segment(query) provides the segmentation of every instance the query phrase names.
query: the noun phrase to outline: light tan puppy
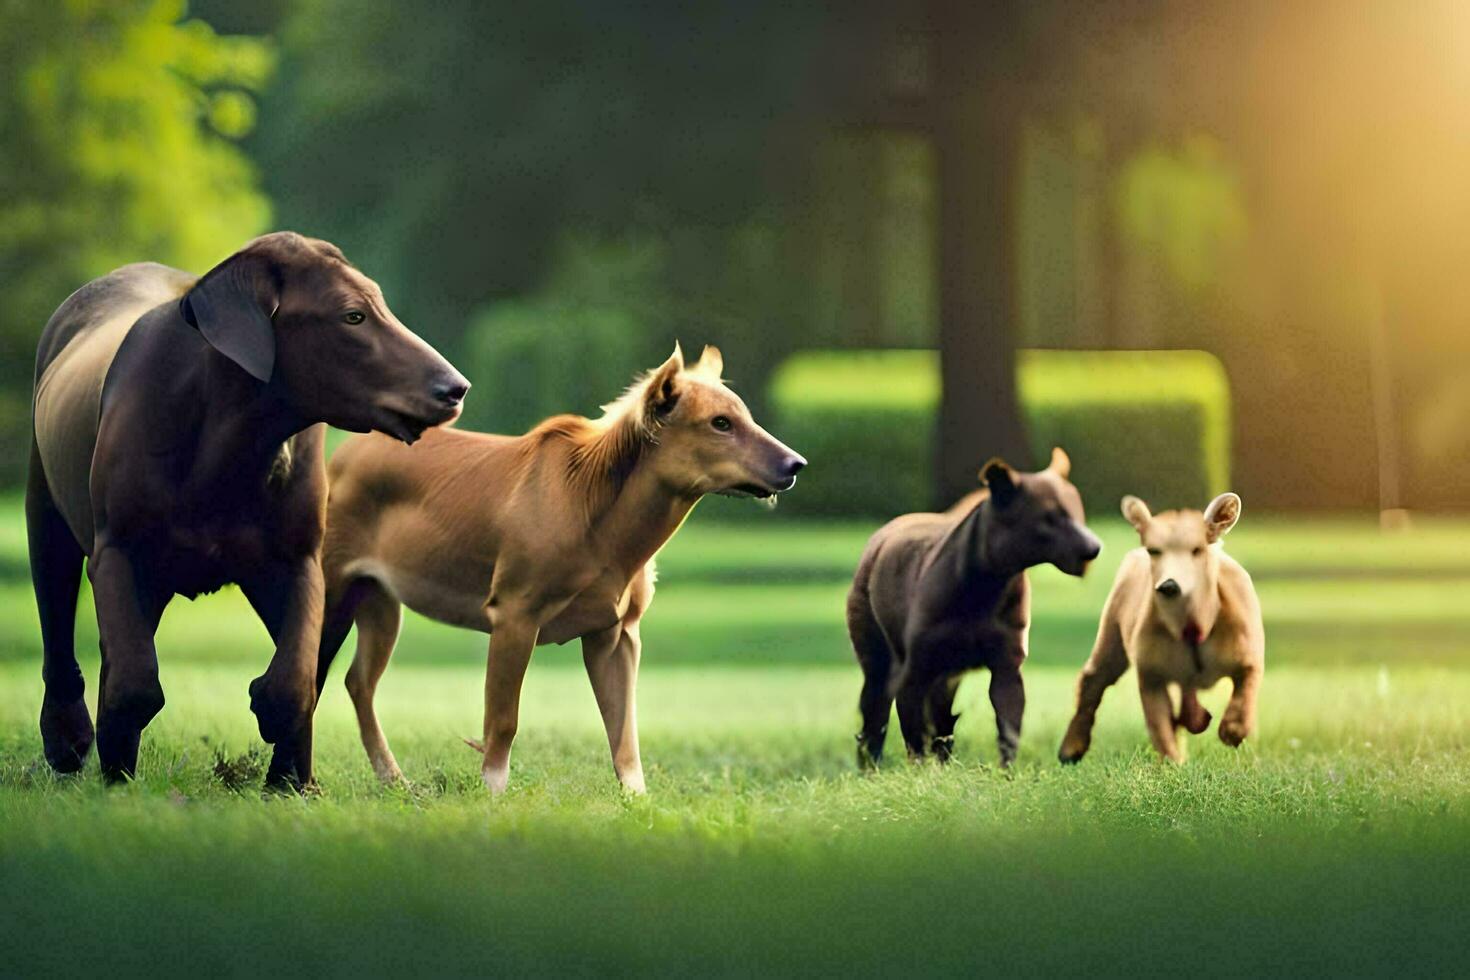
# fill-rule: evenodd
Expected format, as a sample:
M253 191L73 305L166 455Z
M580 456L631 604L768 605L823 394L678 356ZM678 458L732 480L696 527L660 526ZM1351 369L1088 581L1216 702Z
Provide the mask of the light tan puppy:
M617 776L633 792L645 789L636 728L635 686L641 650L639 624L654 592L654 557L706 492L767 498L790 488L806 462L755 423L743 401L722 383L720 351L707 346L698 362L686 367L680 350L637 382L598 419L554 416L519 438L433 428L412 448L376 435L350 438L333 457L327 533L323 556L328 605L319 658L318 688L354 619L358 628L357 653L345 680L358 714L362 740L379 778L394 781L402 776L373 710L374 693L396 643L404 604L430 618L491 634L484 697L482 777L495 794L505 789L522 683L534 646L581 638L585 665L603 718Z
M1185 756L1176 738L1177 726L1198 735L1212 720L1196 696L1227 677L1233 682L1233 693L1218 730L1223 743L1237 747L1255 728L1257 695L1264 668L1264 632L1258 600L1248 573L1221 549L1220 539L1236 524L1241 512L1241 498L1230 492L1216 497L1203 512L1186 510L1152 515L1143 501L1130 495L1122 501L1122 513L1139 533L1142 545L1125 556L1104 609L1094 650L1078 681L1076 710L1058 754L1063 763L1077 762L1088 751L1096 710L1105 691L1133 664L1137 669L1146 724L1155 749L1170 761L1182 762ZM1170 686L1180 689L1180 707L1176 715L1171 702Z

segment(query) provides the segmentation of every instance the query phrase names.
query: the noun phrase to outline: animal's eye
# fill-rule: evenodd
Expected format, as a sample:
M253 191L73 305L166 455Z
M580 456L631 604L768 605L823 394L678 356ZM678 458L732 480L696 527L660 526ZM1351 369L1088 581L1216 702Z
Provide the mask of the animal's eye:
M362 323L365 319L365 314L358 310L351 310L344 314L343 318L344 322L353 325Z
M1152 557L1160 557L1162 553L1160 549L1154 548L1148 548L1147 553Z
M720 415L712 418L710 423L715 430L722 432L727 432L731 430L732 426L731 420L727 416Z
M1205 549L1201 546L1195 546L1192 551L1193 556L1198 557L1202 555Z

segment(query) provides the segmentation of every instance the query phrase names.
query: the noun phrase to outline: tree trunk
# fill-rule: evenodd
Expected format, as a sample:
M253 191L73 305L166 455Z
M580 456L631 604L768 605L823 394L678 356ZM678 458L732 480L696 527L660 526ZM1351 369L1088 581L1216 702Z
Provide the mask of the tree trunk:
M1019 279L1017 266L1019 193L1018 185L1022 113L1017 86L1003 75L1001 50L1013 36L1005 28L1007 6L977 5L982 14L964 4L937 3L935 24L934 127L938 190L939 333L942 388L936 443L936 505L945 506L975 487L977 469L987 457L999 455L1022 469L1032 466L1018 399L1016 368Z

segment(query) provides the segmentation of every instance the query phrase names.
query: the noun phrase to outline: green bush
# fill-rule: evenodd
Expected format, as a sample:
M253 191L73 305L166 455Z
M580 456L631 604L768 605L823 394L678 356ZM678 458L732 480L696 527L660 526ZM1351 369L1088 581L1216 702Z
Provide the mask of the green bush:
M1053 445L1063 446L1073 459L1073 477L1092 514L1113 516L1124 493L1139 494L1157 509L1184 506L1200 507L1229 484L1230 398L1224 371L1215 357L1199 351L1085 352L1032 350L1021 353L1019 383L1033 459L1010 461L1023 469L1045 464ZM807 352L786 360L775 373L770 394L776 434L811 460L798 489L782 502L782 510L792 514L878 518L932 507L933 432L939 393L937 353L923 350Z
M632 381L636 374L658 364L638 355L646 345L629 341L642 333L630 314L622 310L538 300L498 303L474 319L469 332L468 355L462 365L476 387L466 402L466 427L515 435L525 431L548 416L569 412L596 417L600 405L615 399Z

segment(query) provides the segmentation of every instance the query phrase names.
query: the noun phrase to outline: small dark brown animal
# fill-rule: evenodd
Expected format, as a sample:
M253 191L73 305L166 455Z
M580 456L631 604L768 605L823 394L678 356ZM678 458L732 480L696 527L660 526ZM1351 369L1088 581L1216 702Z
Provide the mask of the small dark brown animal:
M175 594L191 597L238 582L277 645L271 665L249 688L262 739L276 746L267 781L275 785L303 784L311 779L311 720L324 593L320 559L328 491L323 456L324 422L355 431L381 430L407 442L457 415L469 384L452 366L392 315L377 285L349 264L335 245L281 232L255 240L200 278L155 263L128 265L82 287L60 306L41 335L36 362L33 435L26 503L31 566L43 637L45 693L39 722L47 761L60 773L79 770L95 739L73 643L74 620L84 556L94 596L103 653L95 741L105 777L112 781L134 775L141 731L164 705L153 637L165 607Z
M890 521L871 538L857 569L846 607L850 636L865 678L859 704L862 722L857 751L860 768L874 767L881 757L894 698L909 757L919 759L931 750L941 762L951 757L956 716L952 703L964 672L983 667L991 670L990 698L995 711L1001 764L1008 767L1017 752L1025 701L1021 667L1027 654L1030 608L1027 568L1048 562L1070 575L1080 576L1101 551L1100 540L1086 527L1081 497L1069 480L1070 462L1064 451L1055 448L1049 468L1038 473L1020 474L999 459L988 462L980 472L987 489L970 495L945 514L913 513Z

